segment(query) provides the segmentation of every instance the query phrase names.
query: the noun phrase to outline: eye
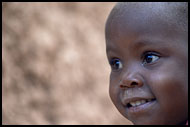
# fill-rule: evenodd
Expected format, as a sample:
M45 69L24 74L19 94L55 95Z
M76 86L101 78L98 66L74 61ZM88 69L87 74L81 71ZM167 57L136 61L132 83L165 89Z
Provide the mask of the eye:
M158 54L151 52L147 52L149 53L145 53L143 60L143 64L149 64L153 63L159 59L161 58L157 55Z
M112 70L117 70L122 68L123 66L121 60L117 58L112 58L114 59L111 59L110 63Z

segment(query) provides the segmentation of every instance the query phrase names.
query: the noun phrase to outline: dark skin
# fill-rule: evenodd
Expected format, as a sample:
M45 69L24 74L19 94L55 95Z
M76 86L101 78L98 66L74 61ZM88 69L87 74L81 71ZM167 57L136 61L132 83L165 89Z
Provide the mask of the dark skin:
M151 125L156 124L174 125L179 124L185 124L188 118L188 34L174 23L169 23L170 19L176 20L177 16L170 16L162 12L170 12L171 7L167 8L166 6L162 7L158 6L160 4L154 4L148 7L136 5L131 5L126 12L126 8L122 6L118 9L113 11L106 24L106 46L107 56L112 69L110 76L110 84L109 93L112 101L120 113L135 124L147 124ZM142 102L140 105L132 106L131 102L139 103L139 101ZM142 103L145 99L146 103Z

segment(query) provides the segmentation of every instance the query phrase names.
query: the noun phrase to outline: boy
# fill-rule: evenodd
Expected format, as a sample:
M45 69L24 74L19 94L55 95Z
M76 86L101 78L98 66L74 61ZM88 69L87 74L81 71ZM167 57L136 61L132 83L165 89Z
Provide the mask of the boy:
M138 3L119 3L114 7L109 16L106 23L106 29L105 33L106 39L106 52L111 68L109 93L112 101L120 113L135 124L186 124L188 117L188 22L188 4L182 2L178 3L172 2L168 3L164 2L160 3L152 2L146 2L144 3L140 2Z

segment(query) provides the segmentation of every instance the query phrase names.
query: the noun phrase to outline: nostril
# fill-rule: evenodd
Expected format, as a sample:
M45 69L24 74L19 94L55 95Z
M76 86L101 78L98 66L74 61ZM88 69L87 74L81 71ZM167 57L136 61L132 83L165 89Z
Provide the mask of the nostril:
M136 82L132 82L131 85L132 86L138 85L138 83Z
M120 85L120 88L127 88L127 86L125 85Z
M126 89L127 88L134 87L139 84L136 82L132 82L128 85L126 84L122 84L121 83L120 88Z

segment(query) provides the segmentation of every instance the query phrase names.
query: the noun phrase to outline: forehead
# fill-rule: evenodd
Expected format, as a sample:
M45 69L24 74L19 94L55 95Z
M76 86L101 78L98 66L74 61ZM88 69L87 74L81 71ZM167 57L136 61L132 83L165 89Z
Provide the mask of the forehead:
M132 39L132 40L141 38L145 38L149 37L149 41L151 38L163 40L162 41L156 41L159 42L163 42L165 41L164 40L173 39L178 39L176 40L187 38L187 34L181 31L174 20L175 20L176 16L172 15L172 13L170 13L174 10L166 4L160 3L131 3L127 5L125 4L118 4L112 11L107 21L106 28L106 42L113 42L119 40L124 41L128 39Z
M181 24L178 22L188 22L184 19L187 19L187 3L183 2L128 2L126 3L118 3L112 10L110 14L108 19L112 21L116 20L119 18L124 18L124 19L128 17L132 20L149 21L147 20L153 21L150 19L155 18L156 18L166 22L170 24L176 24L174 25Z

